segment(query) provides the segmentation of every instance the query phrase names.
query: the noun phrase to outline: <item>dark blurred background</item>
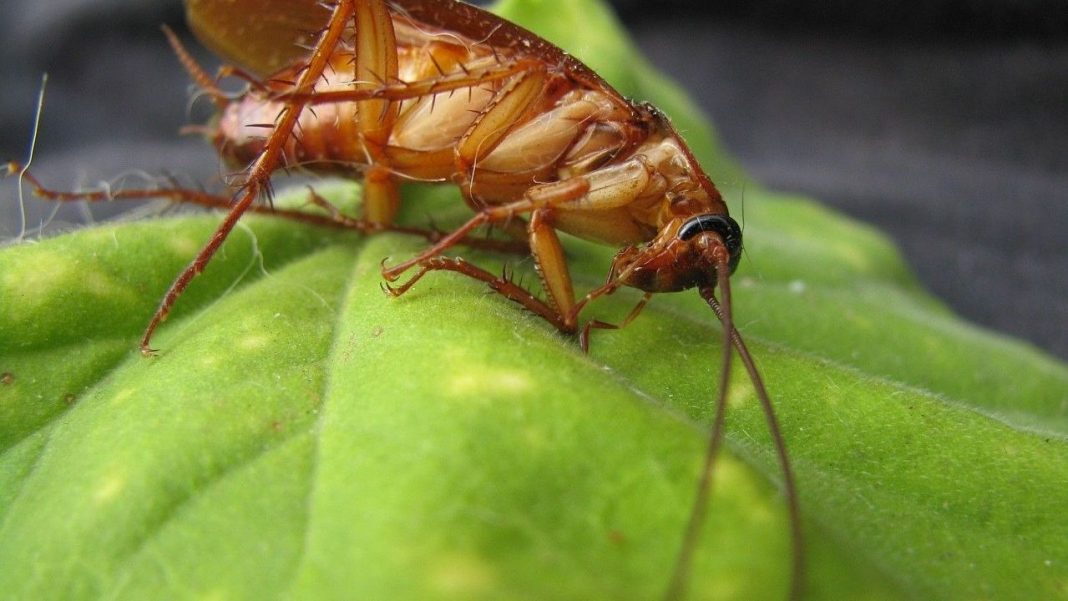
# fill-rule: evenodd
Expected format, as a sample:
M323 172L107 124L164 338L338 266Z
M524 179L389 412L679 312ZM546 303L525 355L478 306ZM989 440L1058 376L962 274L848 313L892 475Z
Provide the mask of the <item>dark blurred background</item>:
M844 0L615 1L625 23L651 60L689 89L716 124L725 142L754 178L774 188L806 193L874 225L894 238L927 287L967 318L1028 340L1068 359L1068 151L1068 11L1063 2L1050 0L945 0L857 3ZM188 79L176 63L158 27L164 22L180 29L183 15L178 0L0 0L3 59L0 63L0 159L26 157L41 72L50 77L34 170L56 188L66 188L112 179L128 170L176 174L188 181L208 181L219 172L216 158L199 140L175 135L180 126L203 119L188 112ZM112 213L117 207L94 207L90 218L82 208L50 205L32 202L29 222L78 223ZM0 237L16 235L19 219L13 180L0 181Z

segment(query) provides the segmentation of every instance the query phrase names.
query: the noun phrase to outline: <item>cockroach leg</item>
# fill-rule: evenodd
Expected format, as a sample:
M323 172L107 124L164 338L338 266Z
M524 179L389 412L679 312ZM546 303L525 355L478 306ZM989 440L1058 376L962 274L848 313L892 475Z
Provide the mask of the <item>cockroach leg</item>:
M544 289L559 315L570 316L575 303L573 286L562 245L555 229L552 224L551 209L537 209L532 212L528 227L531 252ZM574 321L566 320L570 329L574 327Z
M355 88L356 92L377 89L387 82L396 81L398 73L397 43L391 14L384 1L370 2L356 2L354 18L355 22ZM398 105L384 99L364 99L357 101L358 130L377 164L382 160L382 149L389 141L399 109Z
M384 224L370 220L353 218L343 214L337 207L315 191L313 187L308 186L309 202L329 212L329 222L322 223L323 216L309 214L298 211L282 210L254 205L251 210L258 212L275 215L299 221L307 221L308 216L317 220L313 223L350 229L365 233L390 232L422 237L432 244L437 243L450 233L435 227L420 228L398 225L394 223ZM529 254L529 248L525 240L509 240L475 237L468 235L459 240L458 244L475 249L518 254Z
M250 168L239 197L222 223L205 246L171 285L149 323L140 342L141 353L147 356L156 354L150 346L151 338L157 328L166 318L174 304L192 279L201 273L241 217L249 208L260 194L269 191L269 178L281 161L284 144L292 133L304 105L300 100L286 103L260 155ZM353 0L340 0L334 8L327 28L317 42L313 52L295 87L298 93L309 93L325 69L354 12Z
M620 325L602 321L597 319L593 319L585 324L579 336L579 340L580 348L584 354L589 354L589 348L590 334L592 329L600 329L611 330L620 329Z
M628 325L638 316L645 307L652 296L652 293L646 292L636 305L631 310L621 323L614 324L595 319L586 323L581 332L579 338L580 347L584 353L589 353L589 347L591 330L596 329L601 329L612 330L625 328ZM575 320L577 320L577 312L583 307L577 307Z
M480 226L490 223L490 214L488 210L475 215L467 222L418 255L397 265L390 267L382 266L382 277L389 282L394 282L406 271L414 266L419 265L439 255L454 246Z
M407 282L395 287L385 284L384 289L394 297L404 294L420 279L428 272L442 270L453 271L486 283L490 288L538 315L565 333L574 333L574 327L568 324L556 309L533 295L527 290L506 277L498 276L459 258L443 257L432 257L419 262L419 269Z
M356 138L362 142L369 161L364 177L363 199L364 203L364 218L373 223L391 224L400 205L400 195L397 181L392 176L385 150L393 131L393 126L399 111L399 104L386 99L364 98L356 102L357 129ZM396 38L390 13L384 2L357 2L354 15L355 49L355 93L377 90L386 82L397 80L398 68Z
M395 101L412 99L472 88L507 79L524 72L536 68L537 62L526 60L518 60L492 64L483 68L473 68L463 72L432 77L417 81L397 83L388 82L356 90L329 90L304 93L288 92L270 95L272 100L285 101L303 101L308 106L334 104L342 102L357 102L367 100L386 100ZM248 79L254 88L263 87L254 77L246 75L241 79Z
M545 207L540 210L580 198L590 187L582 177L563 182L536 186L527 192L526 199L503 205L489 206L440 241L416 256L393 267L383 268L382 275L387 281L396 281L405 270L441 254L468 236L474 230L483 225L507 222L516 215L536 211L537 207ZM562 248L553 231L549 236L544 231L544 221L539 221L538 229L533 228L535 221L533 218L527 228L532 253L538 265L543 281L557 283L552 286L546 285L546 291L553 297L553 306L571 308L574 304L574 297L556 298L555 294L560 292L569 293L571 288L570 279ZM572 311L558 312L569 325L567 331L573 332Z
M58 191L45 187L35 175L21 164L13 161L6 165L6 175L21 174L24 180L29 183L35 196L56 202L100 202L165 199L178 203L198 206L210 209L227 210L232 208L232 197L187 188L171 187L96 190L77 192ZM327 215L316 214L301 210L280 208L261 204L253 204L247 210L252 213L276 217L320 227L329 227L355 231L366 234L389 232L420 237L433 244L443 239L449 233L432 227L422 228L397 225L385 225L345 215L336 206L308 186L308 203L327 211ZM525 240L496 239L467 236L459 239L458 244L475 249L514 254L529 254L529 246Z

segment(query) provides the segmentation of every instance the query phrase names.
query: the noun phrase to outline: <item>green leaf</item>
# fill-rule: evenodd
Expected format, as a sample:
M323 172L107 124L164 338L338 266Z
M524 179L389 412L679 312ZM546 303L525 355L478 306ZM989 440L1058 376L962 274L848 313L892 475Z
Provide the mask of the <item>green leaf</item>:
M721 331L695 293L659 296L634 323L620 332L596 332L589 357L547 324L474 282L452 274L431 273L404 297L391 300L379 290L381 260L411 256L422 243L396 234L361 237L263 217L247 217L153 340L162 355L142 359L135 345L165 288L218 224L217 216L192 216L96 227L0 252L0 590L17 599L269 598L328 599L656 599L666 584L693 497L716 382ZM1068 599L1068 369L1023 345L966 325L921 291L883 236L800 198L770 192L750 183L745 187L747 256L735 278L736 319L766 376L796 468L808 542L809 599ZM714 494L693 576L692 599L782 599L788 578L789 544L778 469L752 388L739 371L733 376L728 448L717 467ZM508 0L498 9L580 55L627 94L651 100L671 114L717 182L740 185L745 179L685 97L646 66L603 7L592 0ZM452 188L411 188L404 193L407 223L454 223L467 212ZM602 282L613 250L570 240L569 257L580 290ZM594 306L589 316L617 322L639 297L627 290ZM507 261L533 283L529 259L461 250L465 258L496 271ZM350 184L325 189L335 200L355 194ZM280 202L300 204L304 191Z

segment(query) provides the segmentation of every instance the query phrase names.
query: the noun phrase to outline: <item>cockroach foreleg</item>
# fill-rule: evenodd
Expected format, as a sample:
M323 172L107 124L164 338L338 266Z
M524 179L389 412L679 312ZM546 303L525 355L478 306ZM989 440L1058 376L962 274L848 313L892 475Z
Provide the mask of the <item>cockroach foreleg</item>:
M614 324L595 319L586 323L581 332L579 338L580 347L584 353L589 353L590 332L594 329L603 329L610 330L621 329L627 326L638 316L648 303L653 293L646 292L620 324ZM579 311L582 307L576 305L575 312L576 317Z
M617 207L629 201L643 186L650 176L644 161L634 160L626 163L606 174L600 173L534 186L526 191L524 200L504 205L488 206L451 234L415 257L392 267L383 269L383 278L394 282L404 271L442 253L478 227L487 224L505 222L518 214L533 213L528 229L530 244L544 287L551 300L558 317L548 320L566 333L574 333L577 328L578 314L582 307L595 298L610 293L620 286L628 273L622 273L616 278L585 296L580 303L575 303L572 282L562 247L551 223L553 210L579 206L586 210Z

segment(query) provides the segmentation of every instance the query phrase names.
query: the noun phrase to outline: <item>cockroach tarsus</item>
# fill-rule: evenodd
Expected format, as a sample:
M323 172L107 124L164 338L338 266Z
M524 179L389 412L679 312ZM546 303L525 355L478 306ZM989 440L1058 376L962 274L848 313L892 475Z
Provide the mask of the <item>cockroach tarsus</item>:
M531 32L476 7L453 0L338 0L330 5L304 0L289 22L270 24L274 38L247 40L234 32L247 15L218 0L186 0L189 23L205 45L237 64L220 72L249 82L246 92L229 98L196 63L169 30L165 31L183 66L219 109L217 120L205 129L221 157L242 170L233 198L180 188L77 193L51 192L17 164L10 164L45 197L57 201L160 197L229 211L215 233L166 292L139 345L147 356L153 334L192 279L203 270L245 211L367 232L396 231L424 235L432 244L417 256L382 269L387 292L400 297L431 271L451 271L479 280L587 346L591 329L619 327L592 319L579 328L579 314L592 301L627 285L646 293L621 325L635 318L653 294L696 288L724 326L723 362L701 481L665 599L684 598L691 562L709 499L714 462L723 439L726 398L733 351L738 353L761 402L781 466L791 528L793 563L789 598L801 597L804 555L796 488L782 433L761 376L732 319L729 278L742 252L742 236L722 197L665 115L651 105L627 100L584 64ZM294 168L363 179L363 215L348 217L311 191L311 202L328 209L327 215L266 206L255 201L271 194L271 177L277 170ZM474 216L450 233L396 226L393 221L400 203L399 183L408 180L456 184ZM529 248L546 296L544 300L510 279L444 253L487 225L500 227L516 239L516 243L485 242L489 247ZM558 231L618 247L606 283L576 298Z

